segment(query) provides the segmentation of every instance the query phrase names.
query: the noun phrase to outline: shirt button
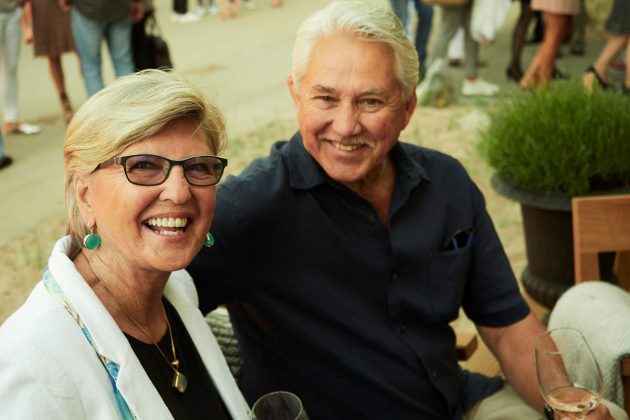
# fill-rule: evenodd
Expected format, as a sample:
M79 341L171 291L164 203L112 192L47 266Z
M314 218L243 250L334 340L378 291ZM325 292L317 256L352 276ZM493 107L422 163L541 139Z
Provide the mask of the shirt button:
M407 331L408 327L408 326L404 324L399 326L399 332L403 334Z
M434 380L437 379L437 374L435 370L434 369L431 373L432 380L433 378Z
M371 224L375 224L376 220L377 219L373 216L375 215L369 215L368 218L368 223Z
M390 282L393 283L397 281L398 280L398 276L397 273L393 273L390 278Z

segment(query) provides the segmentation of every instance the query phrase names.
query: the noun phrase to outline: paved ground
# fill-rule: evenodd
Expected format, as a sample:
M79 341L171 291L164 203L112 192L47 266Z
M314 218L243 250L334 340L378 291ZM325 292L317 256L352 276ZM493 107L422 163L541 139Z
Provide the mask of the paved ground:
M170 22L170 0L156 0L158 16L164 34L169 42L176 69L203 87L209 98L217 102L226 115L230 136L243 134L276 119L290 118L293 114L293 108L285 83L290 65L290 54L296 29L305 16L327 4L328 0L285 0L285 6L279 9L271 9L267 0L256 0L257 10L243 10L242 15L234 20L222 21L217 17L208 17L197 23L183 25ZM0 245L6 243L43 222L52 215L59 215L63 210L63 180L61 151L65 128L57 98L47 72L46 60L32 58L32 46L23 46L19 71L21 120L40 124L44 130L41 134L33 136L10 135L6 140L6 151L16 159L14 165L0 172ZM510 18L494 44L482 49L481 56L490 66L481 70L481 76L501 85L504 92L515 88L506 81L504 71L509 55L510 26L518 12L518 5L514 4ZM69 95L76 107L86 99L76 57L67 54L64 59ZM565 56L559 63L561 69L575 75L580 73L601 48L601 41L591 41L588 46L586 57ZM463 76L463 69L451 69L451 73L458 83ZM523 59L526 64L534 51L535 47L527 47ZM108 81L112 79L111 67L107 60L104 67ZM387 5L387 0L371 0L377 3ZM434 30L439 24L439 14L435 19ZM466 98L465 102L477 102Z

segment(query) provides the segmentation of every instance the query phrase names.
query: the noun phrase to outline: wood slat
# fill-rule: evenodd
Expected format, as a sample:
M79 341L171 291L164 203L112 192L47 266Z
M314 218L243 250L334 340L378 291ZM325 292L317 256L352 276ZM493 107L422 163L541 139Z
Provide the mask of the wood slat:
M572 202L573 216L573 229L575 276L575 282L579 283L583 281L600 279L600 271L597 253L606 252L622 252L617 272L621 280L620 286L630 284L630 264L625 254L630 251L630 194L621 194L619 195L611 195L580 197L573 198Z
M468 333L456 333L456 351L458 360L463 361L469 360L476 350L478 346L478 340L476 334Z

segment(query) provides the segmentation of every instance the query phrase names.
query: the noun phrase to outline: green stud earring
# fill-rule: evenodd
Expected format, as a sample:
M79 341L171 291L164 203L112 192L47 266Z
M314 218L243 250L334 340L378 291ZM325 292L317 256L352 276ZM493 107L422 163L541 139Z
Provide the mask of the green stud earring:
M214 237L213 236L210 232L208 232L204 241L204 246L208 248L212 247L214 245L215 241Z
M83 243L85 247L89 250L93 250L98 248L99 247L101 243L101 239L99 235L94 233L92 229L90 229L90 233L85 236L83 240Z

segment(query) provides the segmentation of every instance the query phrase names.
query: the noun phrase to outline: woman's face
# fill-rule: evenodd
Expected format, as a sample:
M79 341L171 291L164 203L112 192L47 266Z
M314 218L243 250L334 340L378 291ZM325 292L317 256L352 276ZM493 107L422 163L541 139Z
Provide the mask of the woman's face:
M111 165L96 171L87 178L82 197L79 186L78 198L89 212L81 212L86 223L93 221L96 225L95 231L102 239L101 245L96 251L105 264L117 264L123 269L171 272L186 267L199 250L210 227L216 204L216 186L191 186L185 178L182 167L174 165L164 183L156 186L141 186L130 183L126 178L123 166ZM181 160L192 156L212 154L206 141L194 122L181 118L172 122L155 135L130 146L121 153L120 157L139 154L158 155L173 160Z

